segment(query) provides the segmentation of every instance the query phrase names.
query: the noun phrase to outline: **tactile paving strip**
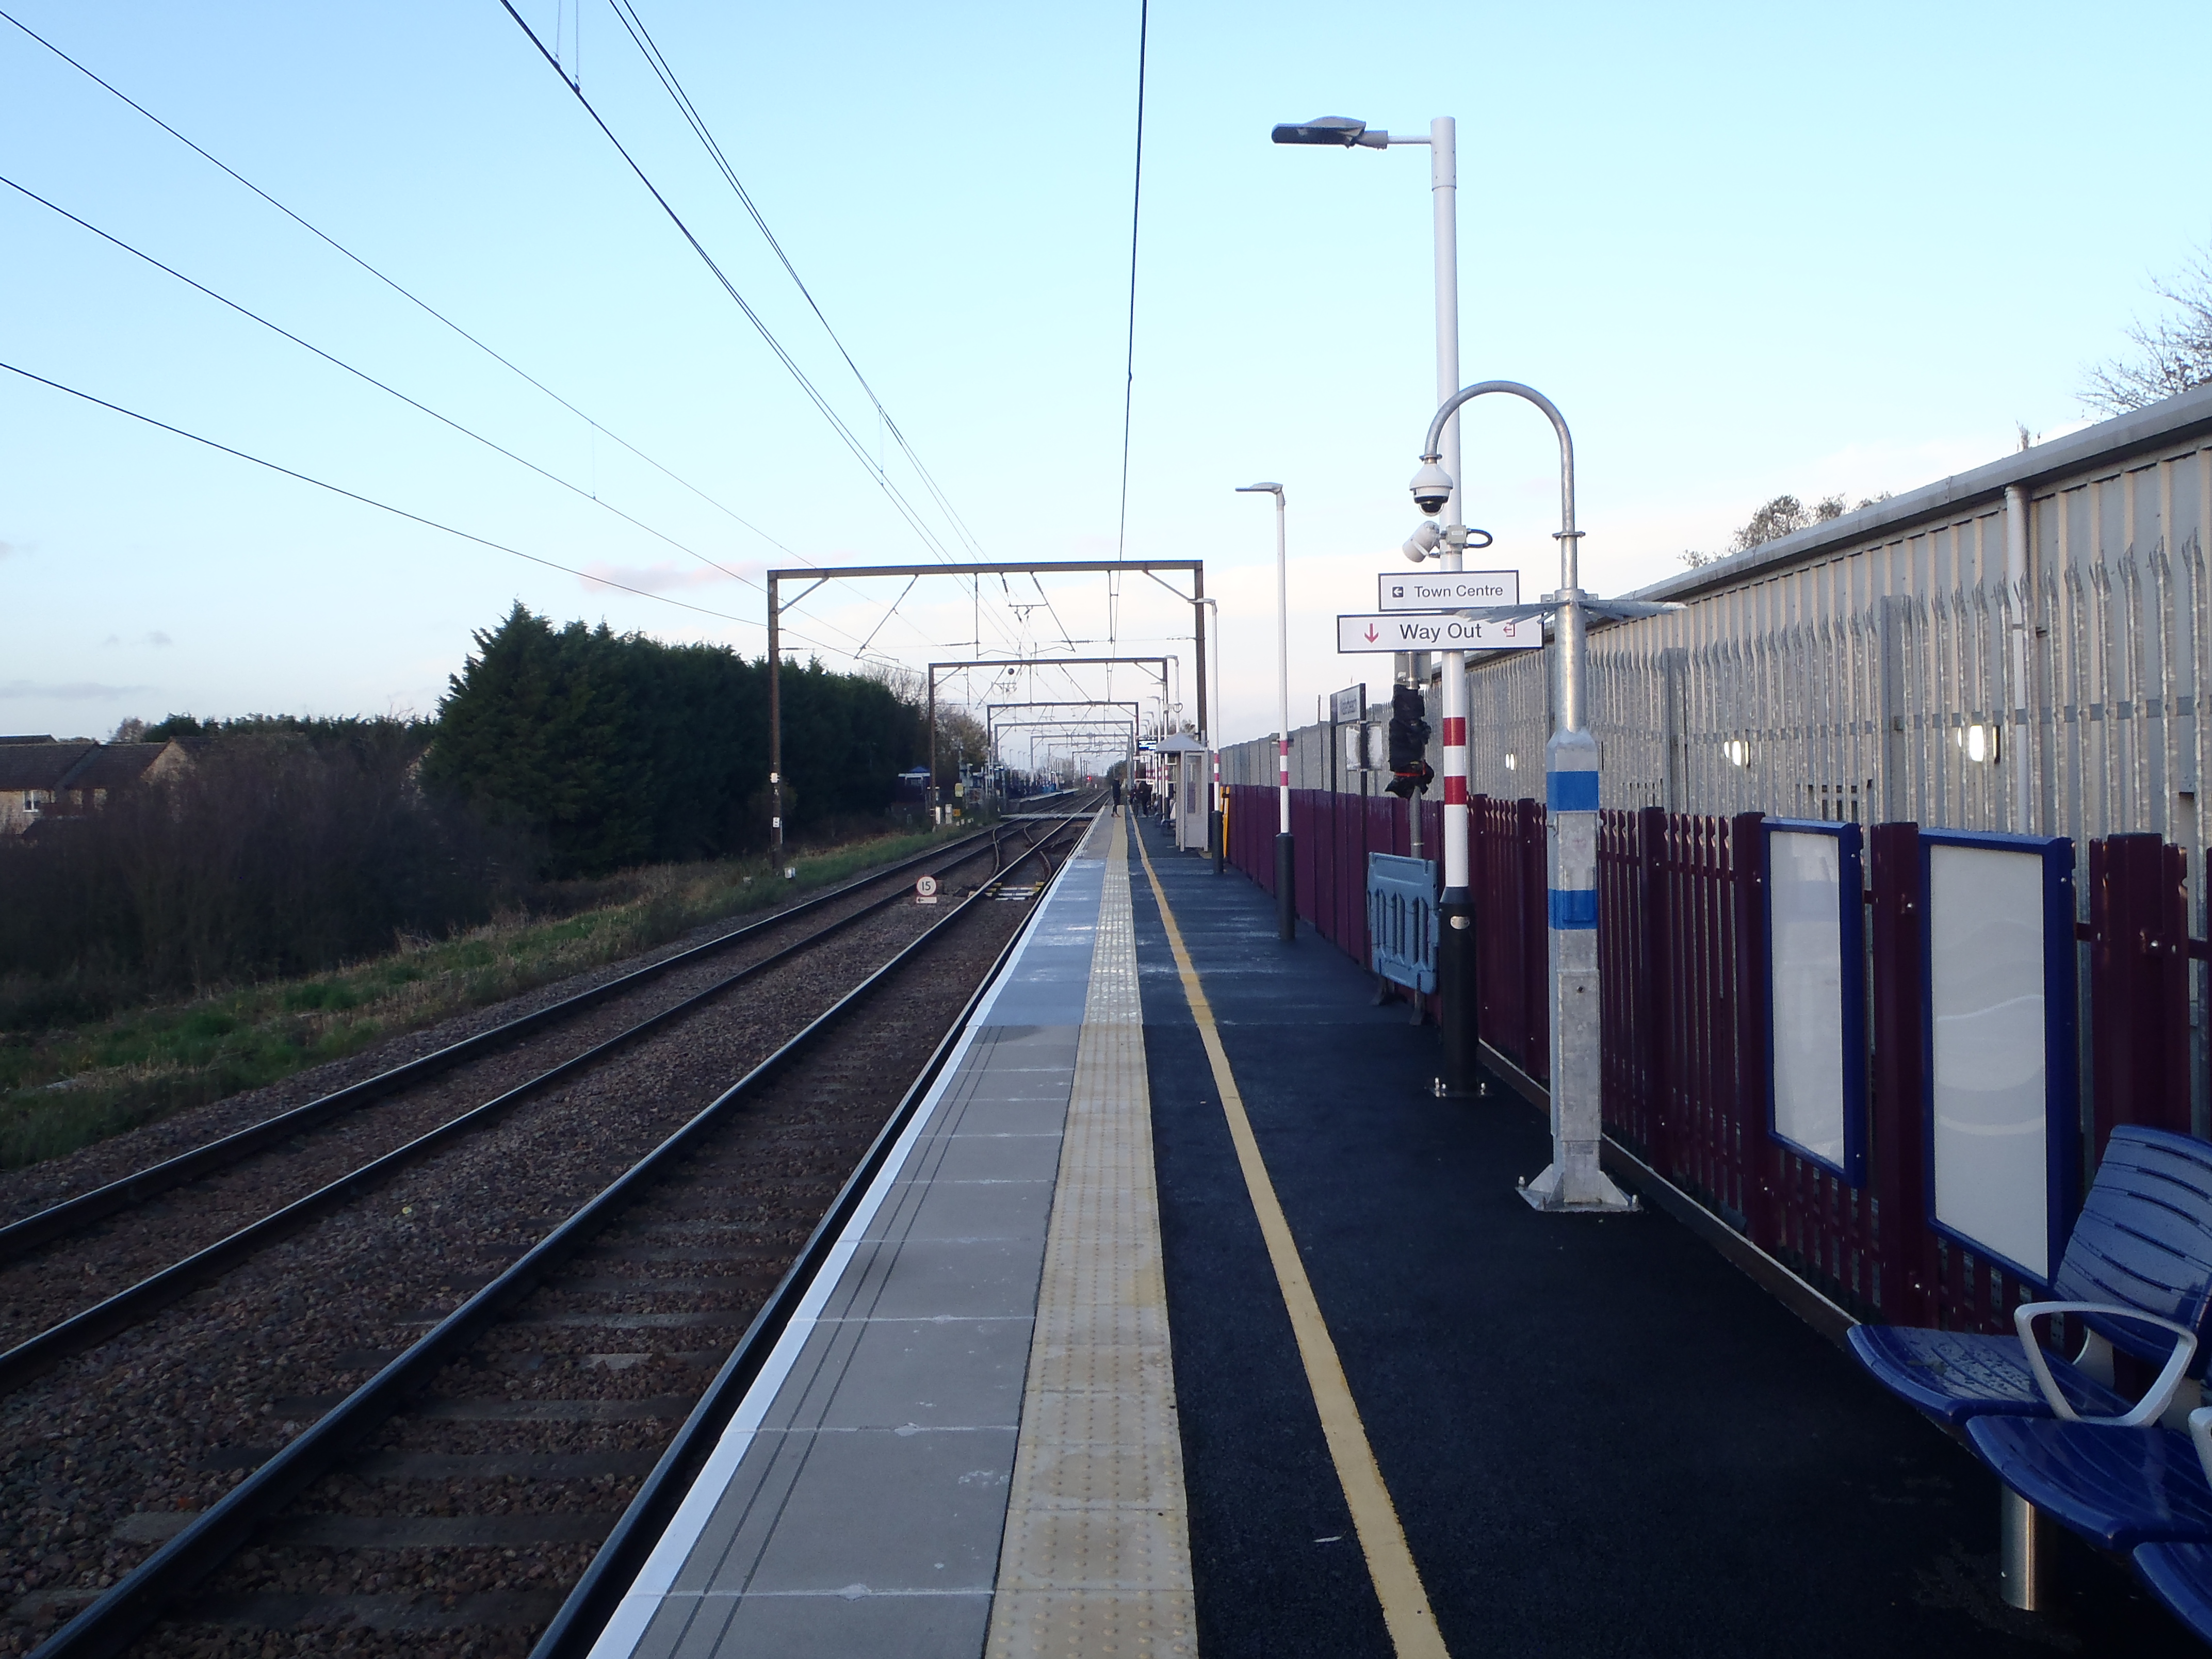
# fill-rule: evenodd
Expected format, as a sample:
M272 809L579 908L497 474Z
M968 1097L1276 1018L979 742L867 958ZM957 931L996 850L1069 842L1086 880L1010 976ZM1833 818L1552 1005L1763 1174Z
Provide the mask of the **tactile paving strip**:
M1029 1656L1194 1655L1196 1649L1191 1559L1164 1292L1124 820L1106 819L1104 890L1052 1215L987 1650L993 1659L1029 1659Z

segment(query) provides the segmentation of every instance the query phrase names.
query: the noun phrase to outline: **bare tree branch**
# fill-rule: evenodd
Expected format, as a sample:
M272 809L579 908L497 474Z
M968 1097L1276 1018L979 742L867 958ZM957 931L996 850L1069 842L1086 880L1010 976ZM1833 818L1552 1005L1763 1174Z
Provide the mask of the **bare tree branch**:
M2112 416L2137 410L2212 381L2212 249L2201 249L2193 253L2178 275L2152 283L2154 294L2176 309L2152 325L2134 321L2126 334L2137 350L2132 357L2113 359L2092 369L2078 398L2084 407Z

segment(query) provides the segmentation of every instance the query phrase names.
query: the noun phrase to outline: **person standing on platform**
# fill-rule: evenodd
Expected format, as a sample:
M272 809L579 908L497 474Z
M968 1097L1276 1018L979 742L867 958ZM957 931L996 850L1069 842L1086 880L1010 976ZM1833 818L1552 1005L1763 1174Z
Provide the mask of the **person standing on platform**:
M1117 775L1110 780L1112 800L1112 816L1118 817L1122 797L1122 781Z

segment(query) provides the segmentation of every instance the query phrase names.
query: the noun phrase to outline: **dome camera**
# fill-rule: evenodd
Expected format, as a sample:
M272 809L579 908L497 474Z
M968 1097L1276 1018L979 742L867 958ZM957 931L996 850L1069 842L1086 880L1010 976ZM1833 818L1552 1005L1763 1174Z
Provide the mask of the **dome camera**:
M1426 461L1413 479L1410 489L1417 507L1425 514L1434 514L1441 512L1449 501L1454 487L1453 480L1435 460Z

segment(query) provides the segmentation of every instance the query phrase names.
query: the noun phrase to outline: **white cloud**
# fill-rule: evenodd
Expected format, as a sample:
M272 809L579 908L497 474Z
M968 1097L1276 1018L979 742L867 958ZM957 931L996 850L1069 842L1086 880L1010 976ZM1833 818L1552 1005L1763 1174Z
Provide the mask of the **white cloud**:
M612 586L651 593L686 590L732 580L732 571L702 564L683 568L670 561L647 567L618 566L599 562L586 567L582 583L588 592Z
M142 694L155 689L145 685L111 685L92 682L42 683L20 679L0 683L0 699L25 699L40 697L72 701L106 700Z

